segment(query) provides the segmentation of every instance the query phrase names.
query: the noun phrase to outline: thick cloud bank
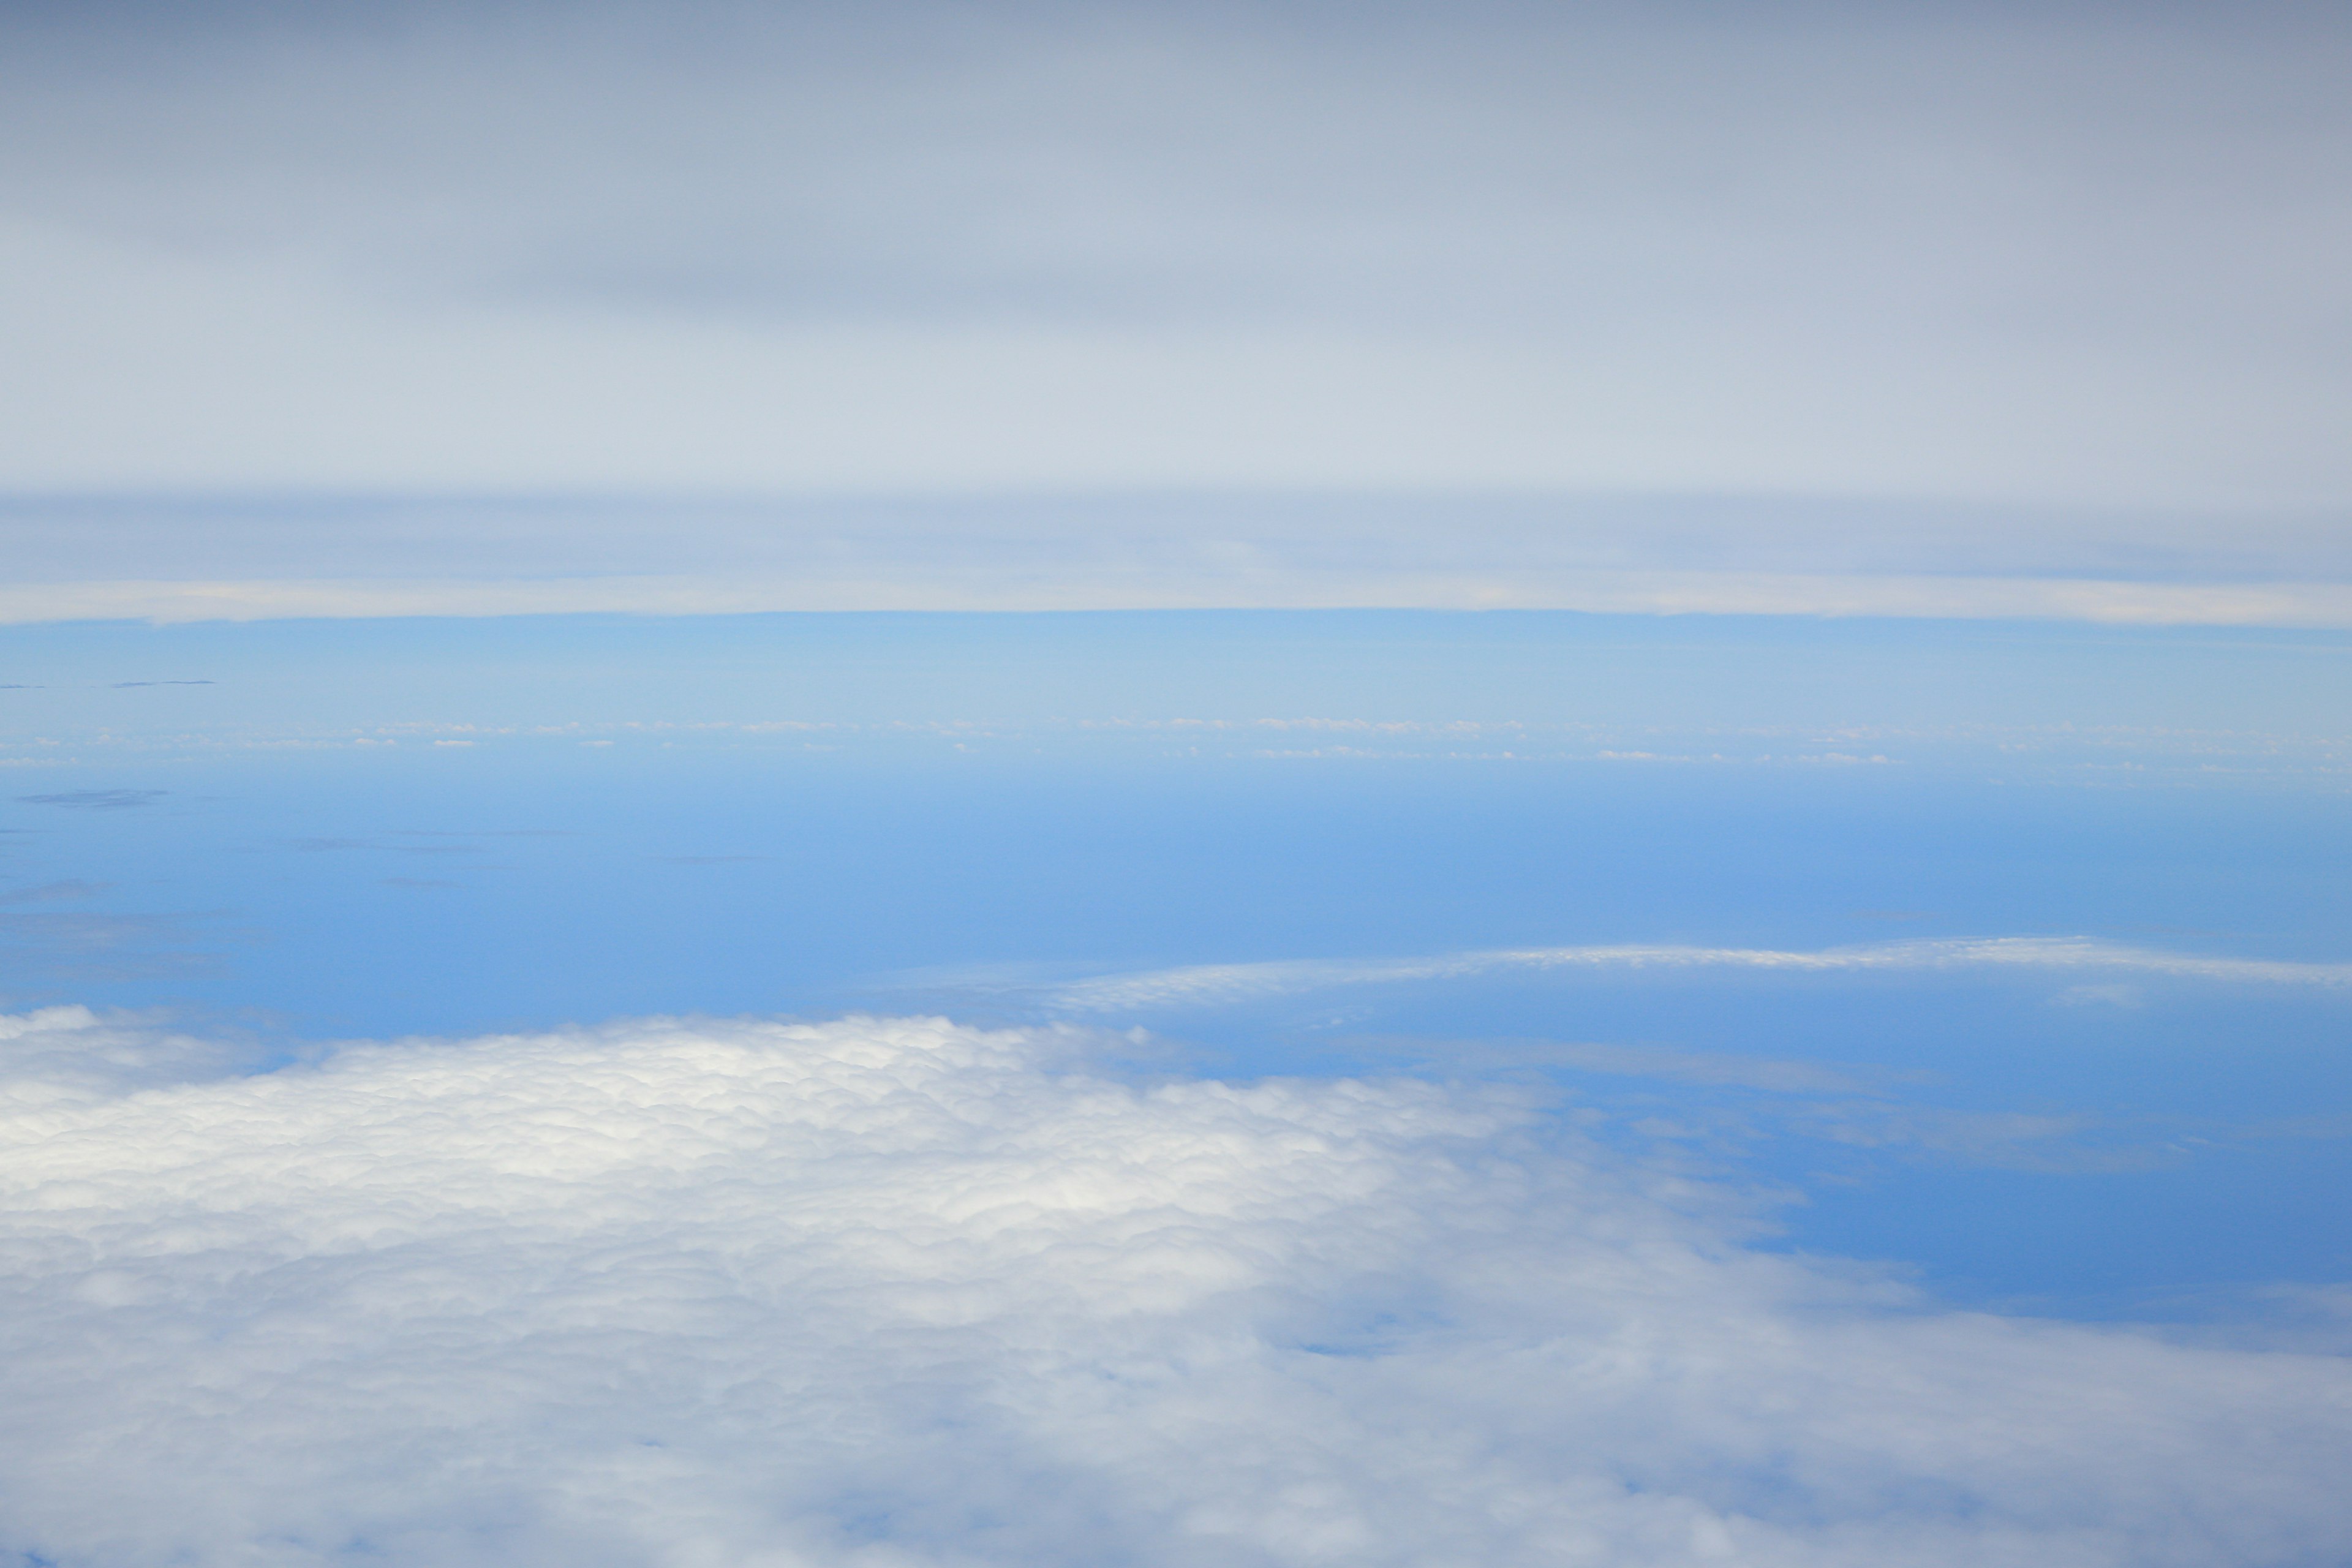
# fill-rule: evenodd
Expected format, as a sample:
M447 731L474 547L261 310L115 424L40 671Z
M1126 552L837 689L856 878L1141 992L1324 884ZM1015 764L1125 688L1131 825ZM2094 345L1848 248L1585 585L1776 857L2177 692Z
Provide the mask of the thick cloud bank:
M2132 1333L1937 1311L1885 1285L1741 1248L1734 1205L1580 1143L1567 1121L1513 1092L1397 1082L1126 1085L1087 1071L1085 1035L858 1018L819 1026L644 1021L592 1032L352 1048L317 1065L223 1079L157 1032L64 1008L1 1025L0 1557L61 1564L397 1563L615 1564L1284 1563L2223 1564L2340 1563L2352 1548L2341 1457L2352 1448L2352 1366L2330 1356L2189 1348Z

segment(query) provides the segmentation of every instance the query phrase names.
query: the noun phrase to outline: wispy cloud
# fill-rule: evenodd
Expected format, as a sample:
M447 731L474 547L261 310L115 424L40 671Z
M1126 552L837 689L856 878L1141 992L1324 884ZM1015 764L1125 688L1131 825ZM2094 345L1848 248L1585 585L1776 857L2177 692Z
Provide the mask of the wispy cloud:
M1377 1058L1402 1059L1466 1070L1505 1067L1564 1067L1582 1072L1658 1079L1697 1086L1749 1089L1785 1094L1867 1094L1884 1092L1894 1075L1882 1068L1685 1050L1634 1044L1486 1037L1471 1038L1412 1036L1342 1036L1330 1038L1331 1047Z
M0 892L0 903L18 904L75 900L94 897L107 889L108 885L78 879L65 879Z
M179 914L0 910L0 973L12 979L79 984L116 983L211 970L218 963L217 954L203 945L198 917Z
M1616 971L1716 969L1793 974L1951 970L2098 971L2227 983L2336 988L2352 985L2352 965L2197 955L2122 945L2082 937L2000 937L1910 942L1805 951L1656 944L1619 944L1481 951L1424 957L1355 960L1309 960L1189 966L1086 979L1053 989L1041 999L1059 1010L1087 1013L1221 1004L1331 987L1464 979L1507 972Z
M16 797L21 803L78 809L110 811L134 808L150 805L169 792L157 789L109 788L34 794Z

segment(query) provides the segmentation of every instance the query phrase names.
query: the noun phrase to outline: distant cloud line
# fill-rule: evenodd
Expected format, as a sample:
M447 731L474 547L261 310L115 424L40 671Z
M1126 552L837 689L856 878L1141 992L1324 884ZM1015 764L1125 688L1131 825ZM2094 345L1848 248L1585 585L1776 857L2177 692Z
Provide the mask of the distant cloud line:
M1505 950L1381 960L1290 961L1196 966L1097 977L1057 987L1046 998L1052 1006L1072 1012L1104 1013L1135 1008L1211 1005L1348 985L1460 979L1514 970L1725 969L1810 973L2008 968L2105 971L2229 983L2338 987L2352 985L2352 964L2216 957L2169 952L2078 938L2003 937L1908 942L1807 952L1663 944L1620 944Z
M2352 627L2352 584L2324 582L2186 583L2021 576L1803 573L1334 569L1274 564L1234 573L1172 571L1149 561L1074 567L1008 555L998 570L911 571L877 552L874 559L785 575L528 577L499 580L355 578L73 582L0 585L0 625L116 619L170 623L318 618L463 617L593 613L683 616L828 610L1005 612L1201 609L1548 609L1614 614L1700 614L2077 621L2107 624Z

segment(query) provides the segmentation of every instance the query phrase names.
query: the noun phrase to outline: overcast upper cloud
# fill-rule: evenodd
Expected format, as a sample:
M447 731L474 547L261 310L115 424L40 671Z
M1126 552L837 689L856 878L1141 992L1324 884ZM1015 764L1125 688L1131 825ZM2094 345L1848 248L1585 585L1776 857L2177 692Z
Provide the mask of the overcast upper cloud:
M1748 1251L1741 1203L1585 1144L1520 1093L1395 1081L1129 1086L1088 1072L1087 1036L862 1018L818 1026L639 1021L592 1032L356 1047L313 1067L223 1078L236 1055L141 1022L65 1008L0 1021L0 1549L55 1564L310 1563L350 1560L566 1564L1318 1563L2222 1565L2337 1562L2352 1543L2339 1458L2352 1435L2352 1374L2337 1356L2173 1345L2139 1333L1943 1311L1870 1276Z
M2352 499L2347 459L2347 28L2335 7L1003 5L740 6L11 7L0 56L0 326L12 364L0 426L0 483L39 489L352 487L903 490L1105 485L1444 486L1764 491L2233 508L2338 508Z

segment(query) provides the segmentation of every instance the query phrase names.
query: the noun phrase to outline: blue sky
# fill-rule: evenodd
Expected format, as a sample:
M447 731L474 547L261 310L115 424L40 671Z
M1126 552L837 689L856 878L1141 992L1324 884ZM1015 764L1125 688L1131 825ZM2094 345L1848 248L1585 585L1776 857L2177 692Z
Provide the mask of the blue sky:
M1396 1564L2310 1568L2352 1558L2352 552L2345 21L2326 6L1389 5L416 4L368 9L0 5L0 1562L58 1568L398 1562L656 1568Z
M1919 1267L1948 1291L2084 1316L2210 1315L2254 1289L2338 1279L2352 1243L2327 1197L2344 1175L2343 1009L2345 700L2352 651L2340 633L1815 620L1249 612L1229 614L574 618L18 627L8 632L10 983L21 1002L171 1005L259 1031L280 1055L332 1037L474 1034L667 1013L826 1015L848 1007L1150 1028L1188 1071L1549 1075L1632 1124L1654 1121L1728 1178L1788 1184L1790 1243ZM1410 971L1449 954L1593 948L1659 949L1656 959ZM1675 951L1886 954L1853 973L1680 963ZM1115 976L1298 962L1322 971L1140 989ZM1952 956L1986 938L2095 947L2021 966ZM2311 965L2303 979L2184 973L2179 960Z

